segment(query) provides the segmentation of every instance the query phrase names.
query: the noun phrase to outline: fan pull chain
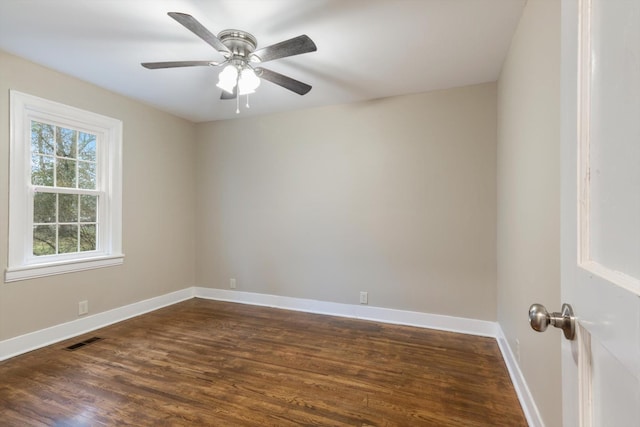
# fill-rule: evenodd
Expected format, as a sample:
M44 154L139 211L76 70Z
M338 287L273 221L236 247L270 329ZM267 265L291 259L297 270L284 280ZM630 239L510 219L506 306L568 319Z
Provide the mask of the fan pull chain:
M249 101L249 94L247 94L246 97L246 108L248 109L250 108Z
M236 90L236 114L240 114L239 106L240 90L239 85L241 73L241 68L238 68L236 79L235 92Z

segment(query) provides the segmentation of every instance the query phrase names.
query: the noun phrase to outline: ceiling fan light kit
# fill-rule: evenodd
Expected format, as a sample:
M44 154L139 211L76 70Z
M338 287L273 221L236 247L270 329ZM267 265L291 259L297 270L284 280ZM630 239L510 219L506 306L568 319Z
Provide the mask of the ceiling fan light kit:
M247 32L233 29L223 30L216 36L190 15L177 12L171 12L167 14L206 42L224 56L225 60L221 62L211 61L173 61L140 63L144 68L151 69L173 68L197 66L225 66L220 73L218 82L216 86L222 89L221 100L236 99L237 103L236 113L239 113L239 96L253 94L260 84L262 78L302 96L311 90L311 86L292 78L261 67L253 67L258 64L276 59L317 51L316 45L308 36L303 35L269 46L257 50L257 39L251 34Z

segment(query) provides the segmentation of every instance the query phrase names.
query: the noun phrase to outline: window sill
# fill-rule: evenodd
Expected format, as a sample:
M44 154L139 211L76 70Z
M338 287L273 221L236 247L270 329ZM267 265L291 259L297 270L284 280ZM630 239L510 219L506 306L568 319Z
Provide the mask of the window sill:
M54 263L38 264L12 268L8 268L5 273L5 283L12 282L74 272L113 266L123 264L124 260L124 254L113 255L58 262Z

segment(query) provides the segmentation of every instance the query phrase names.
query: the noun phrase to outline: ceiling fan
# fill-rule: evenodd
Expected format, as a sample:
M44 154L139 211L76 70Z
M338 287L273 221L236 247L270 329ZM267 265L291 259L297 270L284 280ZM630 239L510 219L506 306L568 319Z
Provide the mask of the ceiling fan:
M247 95L254 92L260 84L260 79L264 79L303 96L311 90L312 86L257 65L273 60L315 51L317 47L307 35L301 35L257 50L257 39L248 32L231 29L221 31L217 36L213 34L191 15L177 12L168 12L169 16L188 29L223 55L225 59L221 62L204 60L191 61L145 62L140 64L147 69L157 69L199 66L225 66L220 74L217 86L222 89L221 99L236 99L241 95Z

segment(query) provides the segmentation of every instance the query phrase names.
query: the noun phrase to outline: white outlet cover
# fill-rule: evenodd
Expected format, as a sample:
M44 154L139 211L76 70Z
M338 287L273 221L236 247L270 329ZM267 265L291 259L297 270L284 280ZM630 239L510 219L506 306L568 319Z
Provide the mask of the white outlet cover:
M363 304L368 304L368 292L363 292L365 291L361 292L360 293L360 303Z
M88 301L80 301L79 304L79 315L83 315L88 313Z

